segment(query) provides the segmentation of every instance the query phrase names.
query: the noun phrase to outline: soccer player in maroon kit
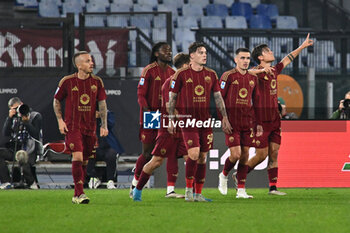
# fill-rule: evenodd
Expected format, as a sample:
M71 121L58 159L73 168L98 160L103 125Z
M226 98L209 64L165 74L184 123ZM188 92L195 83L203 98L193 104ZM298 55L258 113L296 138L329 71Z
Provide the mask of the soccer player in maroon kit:
M169 115L170 119L168 132L175 135L176 130L174 118L175 109L178 93L179 99L177 109L181 115L185 116L186 125L181 129L186 148L188 152L188 157L186 163L186 182L185 201L199 201L201 202L212 201L207 199L201 194L205 179L206 167L206 158L208 151L212 148L213 140L213 135L211 125L204 127L204 122L211 119L209 109L211 92L214 92L215 103L220 112L223 117L222 122L222 126L225 133L231 133L231 126L228 120L224 102L221 95L216 72L204 66L207 59L207 52L204 43L194 42L189 47L189 54L191 58L191 62L190 67L178 70L171 81L171 89L169 100ZM193 183L195 177L195 195L193 195ZM195 124L187 125L188 122L195 122Z
M73 204L89 204L89 198L84 194L83 187L86 174L86 167L90 156L94 147L96 138L96 119L95 115L96 109L96 103L98 102L101 120L100 137L108 136L107 121L107 116L106 95L103 82L101 78L92 74L94 65L90 54L85 51L80 51L73 56L73 64L78 69L77 73L65 77L60 81L54 97L53 106L58 123L60 133L65 135L65 142L66 146L72 153L72 173L75 186L75 191L72 200ZM61 103L65 99L65 117L62 116Z
M184 198L184 196L175 193L174 188L175 183L177 178L178 169L177 162L177 157L184 156L185 161L187 158L187 151L182 138L181 132L177 132L176 134L172 135L167 131L167 128L162 127L158 130L158 134L155 147L152 152L153 158L144 166L137 185L133 190L133 201L141 201L142 194L142 190L144 186L148 181L150 177L154 170L160 166L165 158L167 158L167 174L168 184L167 193L166 197ZM164 83L162 87L162 105L161 112L163 116L163 121L166 125L168 123L166 115L168 115L169 99L170 82L173 76L170 76ZM174 56L174 64L177 69L189 67L190 59L189 55L181 53ZM172 188L173 189L169 189L169 183Z
M304 49L313 45L313 41L309 39L309 33L304 42L295 50L290 53L273 67L273 74L268 74L264 73L258 74L258 78L259 82L258 86L261 98L261 116L262 126L264 130L263 135L259 138L256 139L256 155L247 162L249 172L269 155L268 167L269 187L269 194L276 195L285 195L286 193L277 190L278 168L277 157L281 142L281 121L278 107L277 84L277 77L285 67L293 61L300 53ZM268 68L272 66L272 63L275 59L273 52L266 44L256 46L252 52L253 59L259 64L257 68Z
M248 195L245 190L245 184L248 168L247 163L249 156L249 147L254 146L255 138L254 133L255 121L257 125L257 135L258 137L262 135L262 128L260 118L258 114L259 102L259 92L257 87L258 81L256 76L249 73L248 72L250 61L250 51L246 48L240 48L235 51L236 55L234 59L237 67L228 71L223 74L220 80L221 93L228 113L228 118L233 129L231 134L225 134L225 141L230 151L230 155L226 160L223 170L219 175L219 184L218 189L223 195L227 195L227 188L228 174L235 165L238 160L240 160L237 171L238 186L236 198L252 198L252 196Z
M137 92L140 109L140 126L139 137L142 143L142 153L137 160L135 170L134 176L128 197L133 198L133 190L137 184L144 165L152 158L151 152L154 148L158 129L143 129L143 112L156 111L161 109L161 88L167 78L168 78L176 72L168 65L170 64L172 59L172 54L171 47L165 42L159 42L153 46L150 60L150 64L145 67L142 72L138 86L138 90Z

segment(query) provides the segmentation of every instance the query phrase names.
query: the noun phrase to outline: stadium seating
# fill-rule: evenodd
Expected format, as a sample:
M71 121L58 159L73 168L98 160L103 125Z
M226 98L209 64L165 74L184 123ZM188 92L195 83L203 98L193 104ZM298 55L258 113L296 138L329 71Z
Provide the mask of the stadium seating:
M200 19L203 15L203 8L201 6L194 4L187 4L182 7L182 15L185 16L190 16L188 15L194 16L198 19Z
M151 24L149 18L145 17L141 15L135 15L130 18L130 25L133 26L138 27L142 29L146 29L150 30L151 28Z
M62 4L62 16L66 16L67 13L71 13L78 14L82 12L83 10L82 5L81 7L80 2L76 1L67 1Z
M184 2L183 1L175 0L160 0L163 2L157 6L163 5L171 7L179 8L183 6L184 4Z
M292 16L278 16L276 19L276 28L281 29L297 29L298 27L298 25L296 17Z
M135 12L151 12L153 11L153 7L151 5L135 4L134 3L133 10Z
M112 3L110 6L110 12L130 12L131 10L130 6L126 4L124 4Z
M184 1L185 3L188 2L188 5L196 5L202 8L202 9L206 7L209 3L209 0L186 0ZM185 7L186 7L186 3L185 5L182 6Z
M153 27L156 28L164 28L162 29L166 28L166 15L164 14L160 14L158 15L153 17Z
M197 18L192 16L184 16L182 17L178 17L177 20L177 27L180 28L185 28L198 27Z
M88 1L90 5L91 4L94 3L100 6L103 6L105 8L109 8L110 4L109 0L90 0Z
M272 27L271 23L270 18L264 15L252 15L250 19L250 28L257 29L271 29Z
M244 3L248 3L253 7L251 8L256 8L261 2L261 0L239 0L240 2Z
M60 15L58 7L56 3L50 2L40 2L39 4L39 8L38 12L40 17L60 17Z
M25 7L26 8L38 8L38 2L35 0L16 0L15 3L16 5L20 5Z
M118 4L129 5L131 8L133 6L134 2L134 0L112 0L111 4L112 3Z
M103 16L91 15L86 15L85 18L85 26L88 27L105 27L104 18Z
M231 14L234 16L243 16L245 17L248 22L253 14L252 8L250 4L248 3L242 3L238 2L233 4L232 3L231 10Z
M222 21L221 17L219 16L205 16L207 17L202 17L200 21L202 29L203 28L223 28Z
M111 15L107 16L107 26L110 27L127 27L128 25L128 16L116 15Z
M257 14L259 15L263 15L267 16L272 20L276 20L279 14L277 6L274 4L259 4L257 7Z
M154 42L165 41L167 40L166 34L166 30L165 30L161 28L153 28L152 31L152 39Z
M176 28L174 31L175 36L175 40L177 43L181 43L181 41L195 41L195 33L189 29L187 28Z
M225 18L225 22L226 28L240 29L244 29L248 28L246 18L243 16L229 16Z
M178 16L178 8L174 6L162 4L160 4L159 6L158 4L157 11L167 12L171 11L169 12L172 12L172 17L174 21Z
M227 7L231 7L232 5L235 1L236 0L214 0L213 3L216 4L223 4L227 6Z
M157 6L158 5L158 1L156 0L137 0L137 4L144 5L150 5L152 8Z
M210 4L205 7L207 16L219 16L223 18L226 18L224 17L228 16L228 7L226 5L222 4Z
M104 5L95 3L87 3L86 6L86 12L106 12L106 7Z

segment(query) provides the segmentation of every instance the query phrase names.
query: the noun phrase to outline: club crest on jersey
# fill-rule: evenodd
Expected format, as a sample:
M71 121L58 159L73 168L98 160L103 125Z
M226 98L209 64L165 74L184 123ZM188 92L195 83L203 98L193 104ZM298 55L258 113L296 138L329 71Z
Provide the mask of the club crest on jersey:
M161 79L158 75L155 79L155 80L160 81Z
M143 78L141 78L139 82L139 85L144 85L144 83L145 79Z
M226 82L224 81L222 81L220 86L222 90L223 89L225 88Z
M195 88L195 94L199 96L200 96L204 94L204 87L200 85L197 85Z
M175 86L175 81L172 81L171 84L171 85L172 90Z
M277 85L276 79L272 79L274 80L271 80L271 88L275 89Z
M206 82L209 83L211 82L211 78L208 76L206 76L205 79Z
M266 74L264 78L266 80L268 80L268 78Z
M74 86L72 89L72 91L79 91L77 86Z
M94 92L94 94L97 90L97 86L96 85L92 85L91 88L92 92Z
M82 94L80 97L80 102L84 105L88 104L90 100L90 99L89 95L85 94Z
M252 79L249 83L249 84L252 88L255 84L255 83Z
M241 88L239 91L239 96L242 98L246 98L248 94L248 92L246 88Z

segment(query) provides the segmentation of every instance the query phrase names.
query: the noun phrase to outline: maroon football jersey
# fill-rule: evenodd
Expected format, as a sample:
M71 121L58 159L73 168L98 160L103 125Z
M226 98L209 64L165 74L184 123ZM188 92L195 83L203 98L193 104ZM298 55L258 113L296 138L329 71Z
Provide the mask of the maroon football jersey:
M219 92L220 90L218 83L218 79L217 75L215 71L206 67L205 67L200 71L196 71L189 67L188 68L184 68L177 71L174 76L171 83L171 91L175 93L179 93L178 99L178 103L177 108L180 114L186 115L190 118L204 121L211 117L209 109L210 103L210 98L211 92Z
M261 100L260 98L262 108L261 111L261 120L264 121L275 121L279 119L280 117L278 107L277 84L277 76L280 74L284 67L283 62L282 64L281 62L276 64L276 66L274 66L275 70L274 69L273 75L262 73L258 74L258 81L259 79L258 87L261 98ZM259 66L256 68L260 69L264 67Z
M94 75L90 75L88 79L83 80L78 78L77 73L64 77L59 83L59 85L54 97L54 98L62 102L65 98L65 122L69 131L78 130L83 134L88 135L94 135L96 130L96 105L97 101L101 101L106 99L106 93L104 87L103 80L99 77Z
M248 73L242 75L237 69L233 69L224 73L220 79L220 83L221 93L224 100L230 123L233 128L239 130L248 130L254 126L255 118L257 123L261 124L260 118L258 114L259 104L259 91L257 87L258 83L258 78L255 76Z
M138 101L140 108L140 124L143 125L143 114L142 107L148 107L152 111L160 110L161 106L161 88L166 79L175 73L175 72L169 65L165 70L160 67L157 62L153 62L145 67L142 72L138 86L138 90L137 93L138 97Z

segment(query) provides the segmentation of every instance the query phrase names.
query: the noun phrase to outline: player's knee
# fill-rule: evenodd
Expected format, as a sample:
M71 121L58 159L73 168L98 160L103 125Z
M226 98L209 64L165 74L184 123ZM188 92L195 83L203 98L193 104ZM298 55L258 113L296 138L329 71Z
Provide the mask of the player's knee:
M241 154L239 153L231 153L230 156L229 160L232 162L234 162L240 159L241 158Z

